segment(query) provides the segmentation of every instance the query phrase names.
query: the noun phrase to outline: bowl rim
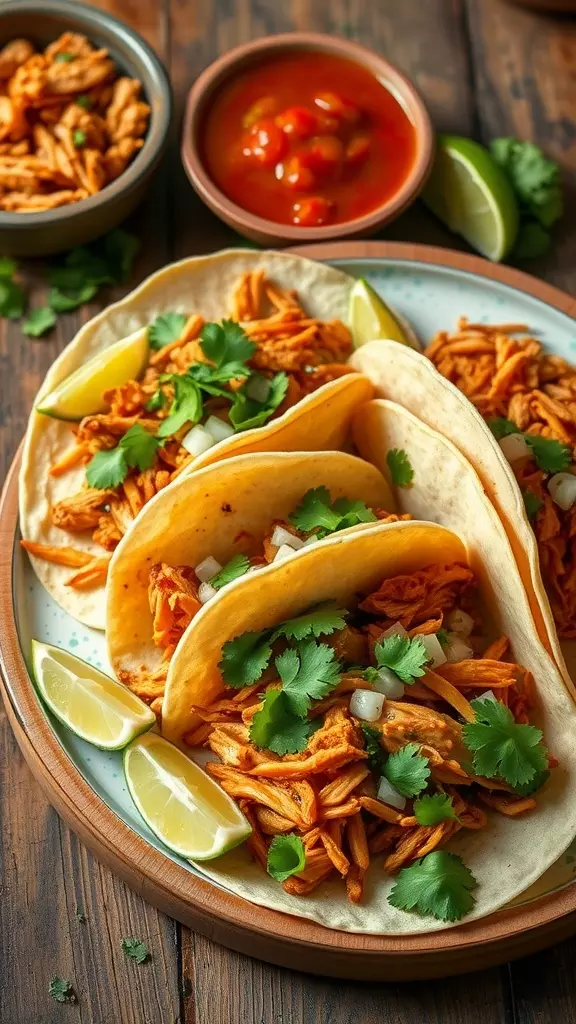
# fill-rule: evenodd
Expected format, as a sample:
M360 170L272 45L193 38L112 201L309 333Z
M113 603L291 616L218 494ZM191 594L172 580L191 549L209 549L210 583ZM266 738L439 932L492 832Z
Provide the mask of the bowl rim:
M94 195L63 206L35 213L24 213L0 211L0 229L20 230L24 233L43 227L69 222L94 212L122 194L131 193L138 187L142 179L156 167L161 157L170 126L173 105L172 88L164 65L153 49L140 34L114 15L76 0L3 0L0 9L0 25L7 15L14 13L37 13L59 15L70 18L70 29L83 30L89 36L91 26L104 25L132 51L144 60L152 80L152 94L147 97L151 107L150 123L143 147L134 160L121 175ZM155 109L154 100L160 103Z
M182 130L181 158L190 182L206 204L226 219L243 223L254 233L284 239L288 242L329 240L366 233L398 216L419 194L431 170L435 146L435 132L426 106L415 84L393 64L374 50L339 36L309 32L294 32L261 37L235 47L211 63L198 77L188 92ZM198 133L209 97L244 64L279 51L300 49L330 52L362 66L382 82L400 103L414 126L416 141L416 150L413 164L408 175L395 194L373 210L359 217L339 223L315 227L303 227L281 223L251 213L226 196L212 179L201 158L198 142Z

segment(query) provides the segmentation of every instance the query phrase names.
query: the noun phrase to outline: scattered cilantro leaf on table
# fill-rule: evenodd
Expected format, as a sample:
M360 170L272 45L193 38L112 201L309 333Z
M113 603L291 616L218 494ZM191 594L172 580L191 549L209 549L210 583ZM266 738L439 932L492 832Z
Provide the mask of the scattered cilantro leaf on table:
M269 630L254 632L247 632L226 642L222 649L222 658L219 664L220 671L227 686L239 689L257 682L261 677L268 666L272 655L272 650Z
M237 554L224 565L221 570L212 577L209 582L212 587L217 590L246 574L250 566L250 559L245 555L241 554Z
M76 1003L76 996L73 989L72 984L69 980L63 979L57 976L53 976L49 984L49 995L56 1001L62 1003Z
M282 882L291 876L302 871L305 867L306 861L305 849L301 838L294 833L287 833L273 837L268 851L267 871L275 880Z
M97 293L98 289L97 285L88 283L73 289L67 288L53 287L49 293L48 298L48 304L55 313L63 313L72 311L82 306L91 301Z
M490 147L491 154L508 178L518 201L520 216L520 226L511 256L521 260L543 255L548 250L550 242L549 228L562 216L564 206L559 165L546 157L542 150L532 142L519 140L512 137L503 137L492 140Z
M160 315L149 325L147 330L148 338L151 348L157 350L178 339L182 333L188 318L184 313L172 312L167 312Z
M315 723L297 715L291 707L288 698L282 689L270 689L266 693L260 710L254 714L250 730L250 741L257 747L267 749L281 756L301 752L306 746L310 736L320 723Z
M22 325L22 329L23 333L31 337L39 337L54 327L57 319L53 310L48 305L31 310L27 318Z
M141 244L138 237L122 228L118 227L104 236L99 248L115 282L124 283L130 275L134 259L140 248Z
M470 892L477 884L470 870L457 855L441 851L434 851L407 868L402 869L392 890L388 897L388 902L398 909L409 911L414 910L423 915L430 915L439 920L453 922L459 920L473 909L475 900Z
M500 702L484 699L475 699L470 703L475 715L475 722L464 724L462 733L463 741L472 754L474 772L485 778L501 778L514 788L533 782L539 772L545 771L548 766L548 752L542 741L542 731L534 726L516 723L510 709Z
M122 940L121 945L122 950L127 957L138 964L142 964L150 959L150 953L146 944L140 940L134 937L127 937Z
M347 615L347 611L336 607L335 603L330 602L321 604L302 615L288 620L278 626L273 634L273 640L281 636L299 641L311 636L318 638L323 635L327 635L344 628Z
M27 305L27 297L21 286L7 277L0 277L0 315L9 319L18 319L24 315Z
M86 918L85 914L77 908L75 912L75 916L78 922L83 923L85 923L87 919Z
M161 442L139 424L134 424L120 440L116 448L97 452L86 466L86 479L90 486L99 489L115 488L126 478L129 468L137 468L142 472L152 466L156 452Z
M12 280L18 269L18 263L12 258L4 256L5 257L0 257L0 278L4 279L5 278Z
M314 532L319 539L339 530L362 523L378 521L376 515L362 501L351 501L345 498L340 498L331 503L331 497L326 487L321 486L307 491L300 503L289 517L289 521L297 528L305 533Z
M360 722L360 728L364 738L364 743L365 749L368 755L367 763L370 768L377 776L381 776L384 772L384 768L388 757L387 753L381 745L379 731L365 722Z
M283 691L288 701L288 706L297 716L304 717L307 713L313 700L320 700L336 686L341 676L341 668L332 647L325 644L318 644L313 638L296 642L295 648L289 648L275 659L275 666L283 685Z
M281 404L288 390L289 379L287 374L279 371L269 382L268 394L265 400L261 402L249 396L246 390L249 384L250 377L245 385L234 393L232 405L229 414L230 421L237 431L247 430L263 425Z
M374 654L379 668L385 667L395 672L402 682L408 685L412 684L416 678L423 676L426 670L426 665L430 657L421 639L417 636L411 638L397 634L392 634L375 645Z
M422 796L415 800L413 807L413 813L420 825L425 826L434 826L448 819L458 820L454 809L452 797L444 793L435 793L435 794Z
M520 224L519 230L514 244L513 253L514 257L519 260L535 259L546 254L550 247L550 234L537 220L532 220Z
M532 521L542 505L542 501L528 489L522 491L523 498L527 516Z
M388 780L401 795L408 798L416 796L426 787L430 776L429 760L420 754L418 745L414 743L409 743L396 752L389 755L384 766L383 773Z

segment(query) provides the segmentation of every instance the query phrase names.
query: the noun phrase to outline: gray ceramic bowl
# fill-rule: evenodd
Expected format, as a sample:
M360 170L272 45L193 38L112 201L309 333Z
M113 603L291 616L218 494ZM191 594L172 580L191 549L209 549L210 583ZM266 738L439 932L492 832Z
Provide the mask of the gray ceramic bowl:
M62 251L86 242L111 229L124 219L140 201L166 146L172 106L171 88L162 63L145 41L124 23L106 13L73 0L0 0L0 47L14 37L26 37L42 48L68 29L83 33L95 44L108 50L122 72L141 80L146 100L152 108L150 123L144 146L123 174L99 193L71 205L34 214L0 212L0 254L35 256Z

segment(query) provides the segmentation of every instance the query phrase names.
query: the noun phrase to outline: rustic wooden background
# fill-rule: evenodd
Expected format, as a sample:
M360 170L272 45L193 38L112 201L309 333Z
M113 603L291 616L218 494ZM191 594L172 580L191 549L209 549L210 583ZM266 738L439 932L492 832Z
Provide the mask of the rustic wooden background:
M55 1024L64 1020L90 1024L378 1024L576 1024L576 940L524 961L448 981L402 985L342 984L281 970L224 950L154 911L92 858L47 805L18 752L4 714L0 710L0 1021L4 1024ZM228 241L231 233L199 204L179 165L178 138L184 93L199 71L221 53L252 37L299 28L346 35L379 50L411 76L422 91L438 128L485 139L508 133L535 140L564 165L569 193L567 212L552 254L529 269L570 291L576 286L576 215L573 196L576 172L576 18L543 16L515 8L499 0L266 0L98 0L104 6L138 28L168 64L176 95L172 148L147 200L130 225L143 241L132 283L176 257L217 249ZM0 335L0 469L6 469L21 437L32 400L46 368L82 322L100 308L96 305L61 320L49 342L25 339L13 323L3 323ZM384 237L454 246L459 245L417 205L388 230ZM48 982L53 973L72 980L79 999L75 1006L62 1006L48 997ZM120 947L123 936L143 938L152 952L152 961L140 967L126 960ZM87 916L83 924L75 917L77 907Z

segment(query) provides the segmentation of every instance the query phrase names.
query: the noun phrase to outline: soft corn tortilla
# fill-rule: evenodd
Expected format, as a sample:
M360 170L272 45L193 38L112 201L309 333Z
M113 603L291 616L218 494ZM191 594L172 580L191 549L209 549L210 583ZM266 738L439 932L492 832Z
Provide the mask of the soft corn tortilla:
M370 377L379 395L399 403L452 441L474 467L504 526L529 598L532 614L541 640L554 657L566 684L576 700L576 686L571 677L576 671L576 641L558 639L551 608L541 574L537 541L526 512L523 497L513 472L498 443L480 414L464 394L438 372L430 360L416 352L390 341L372 341L353 353L350 361L354 368Z
M352 279L335 269L289 254L236 249L209 256L183 260L152 275L127 296L85 324L49 370L34 404L85 362L114 342L145 326L165 311L200 312L208 320L219 320L228 315L233 286L242 273L262 267L282 288L296 288L308 312L315 318L346 320ZM261 428L249 430L222 441L194 461L189 471L238 454L257 451L282 451L336 449L343 446L354 407L372 396L372 387L366 378L353 373L323 386L281 416ZM102 550L90 540L90 533L69 535L51 524L51 508L54 503L79 491L85 478L85 467L79 467L57 478L49 476L49 467L63 456L73 443L69 424L32 411L25 440L20 479L20 519L23 538L46 545L72 546L102 555ZM74 570L32 557L33 570L54 599L70 614L87 625L103 630L105 623L104 587L81 592L65 585Z
M304 452L242 455L202 469L176 480L149 502L115 552L110 567L107 588L107 617L106 630L110 662L116 672L152 672L161 665L162 651L152 643L153 625L148 599L149 569L155 563L195 566L211 554L223 565L240 550L235 541L239 534L250 534L252 554L261 553L263 539L269 533L274 520L286 520L308 490L320 486L328 488L332 500L343 497L393 511L394 501L390 488L381 473L367 461L339 452Z
M182 716L189 716L190 703L209 704L224 688L218 667L224 642L242 633L265 628L302 613L318 602L332 599L352 607L359 594L375 589L384 578L454 561L466 561L466 548L456 535L440 526L416 521L370 527L341 536L337 534L294 558L266 568L248 579L229 585L197 615L176 653L170 669L163 727L167 737L177 741L181 735ZM547 744L561 762L541 794L537 811L516 821L494 813L486 829L459 833L447 848L463 857L478 883L475 909L463 923L496 911L535 881L565 851L576 831L576 770L573 751L576 710L556 669L531 624L530 613L518 573L512 564L480 584L484 599L494 619L495 634L508 622L514 657L533 672L540 697L539 723L544 730ZM291 897L254 862L244 847L199 867L206 876L236 894L255 903L314 920L331 928L363 933L402 935L424 933L451 927L441 922L396 910L386 902L394 880L382 874L381 861L378 857L368 873L364 903L356 905L347 901L342 882L326 882L304 898Z

